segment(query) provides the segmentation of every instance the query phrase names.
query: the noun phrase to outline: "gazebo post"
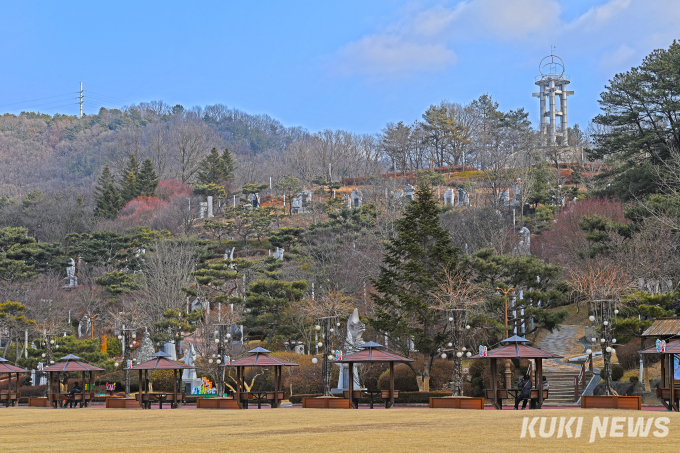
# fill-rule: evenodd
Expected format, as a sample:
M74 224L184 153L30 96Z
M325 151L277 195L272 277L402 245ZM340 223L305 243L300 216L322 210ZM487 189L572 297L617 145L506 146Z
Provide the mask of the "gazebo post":
M542 373L542 358L538 358L537 361L537 382L536 386L538 390L538 408L540 409L543 403L543 396Z
M670 374L669 372L670 382L670 400L671 412L675 409L678 410L675 406L675 397L674 393L675 385L674 359L673 354L666 354L669 360L669 366Z
M355 409L359 407L354 407L353 392L354 377L353 372L354 363L353 362L349 362L349 394L350 406L355 408Z
M173 402L171 406L171 408L175 408L177 404L177 399L178 395L177 390L177 375L178 371L179 370L175 369L173 375L174 378L173 383Z
M391 409L394 405L394 363L392 360L390 363L389 361L390 379L390 407Z
M274 408L278 407L278 391L279 389L278 374L280 370L280 366L275 366L274 369L275 374L274 377L275 390L274 391L274 404L272 408Z
M666 359L664 354L664 356L661 361L661 378L662 382L660 387L665 388L667 387L666 378L666 370L665 363Z
M143 387L142 374L143 374L142 370L139 370L138 390L139 401L140 407L144 408L142 395L143 391Z
M49 392L49 401L50 405L53 405L53 394L54 390L53 379L53 372L49 371L51 372L48 372L48 382L50 391Z
M236 397L238 405L241 406L241 400L240 396L241 390L241 367L237 367L236 392Z
M497 363L496 358L491 358L490 367L490 372L492 381L493 401L494 407L499 410L498 404L498 400L497 377ZM502 410L502 405L500 409Z

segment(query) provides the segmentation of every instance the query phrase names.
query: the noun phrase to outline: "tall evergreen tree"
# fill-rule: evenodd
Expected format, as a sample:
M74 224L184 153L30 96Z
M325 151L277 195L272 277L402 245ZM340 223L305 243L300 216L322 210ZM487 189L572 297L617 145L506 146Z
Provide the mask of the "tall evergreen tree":
M379 332L387 332L393 345L398 347L403 354L408 355L412 349L410 344L424 356L423 370L410 365L416 374L421 390L428 391L432 364L440 349L448 337L446 314L433 294L432 290L445 283L447 275L456 274L460 262L458 249L452 246L448 232L440 226L440 209L430 187L420 184L416 192L416 200L406 206L403 218L395 223L397 237L386 244L383 260L378 279L371 279L376 291L371 297L375 305L375 316L368 321Z
M124 202L127 203L141 194L139 185L140 169L139 163L133 153L129 159L122 177L121 184L121 196Z
M224 179L227 180L233 178L234 173L236 169L235 163L231 154L231 153L226 146L221 157L225 170Z
M665 164L672 156L674 150L680 149L680 85L679 81L680 67L680 42L674 41L668 49L655 50L645 58L640 66L616 75L609 83L599 101L603 113L594 118L593 122L602 127L593 136L595 147L586 151L590 160L607 159L609 166L608 170L596 176L596 180L600 181L605 192L615 194L624 199L637 198L660 191L661 185L656 173L665 171Z
M152 161L149 158L145 159L139 172L139 176L137 182L137 184L140 194L147 197L154 196L159 183L159 179L154 169Z
M124 204L119 191L114 183L113 177L107 164L98 180L98 184L95 189L95 204L96 202L95 213L99 216L105 218L114 218L117 214Z
M122 183L121 188L120 194L122 199L125 204L139 196L140 192L137 180L137 176L133 172L129 172L126 176Z
M213 147L208 155L199 163L198 180L203 184L218 184L227 178L228 170L216 147Z

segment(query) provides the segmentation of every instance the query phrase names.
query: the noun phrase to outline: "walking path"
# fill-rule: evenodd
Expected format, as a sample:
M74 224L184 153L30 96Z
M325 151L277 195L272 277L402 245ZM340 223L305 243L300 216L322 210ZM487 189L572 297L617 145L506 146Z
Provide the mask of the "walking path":
M585 326L562 325L559 330L544 333L539 336L536 341L536 347L544 351L556 354L565 357L562 359L544 360L543 365L546 370L551 371L573 371L578 365L567 363L568 358L582 353L584 347L577 341L585 335Z

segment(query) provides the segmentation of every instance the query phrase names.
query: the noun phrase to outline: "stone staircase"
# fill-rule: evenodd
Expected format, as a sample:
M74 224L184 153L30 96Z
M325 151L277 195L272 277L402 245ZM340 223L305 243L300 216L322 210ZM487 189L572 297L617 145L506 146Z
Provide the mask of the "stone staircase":
M544 370L543 374L546 378L549 385L549 397L545 403L548 406L571 405L573 406L584 390L585 386L579 383L579 394L575 396L574 379L578 377L580 370L574 367L574 371L558 371ZM592 373L586 372L586 386L592 377Z

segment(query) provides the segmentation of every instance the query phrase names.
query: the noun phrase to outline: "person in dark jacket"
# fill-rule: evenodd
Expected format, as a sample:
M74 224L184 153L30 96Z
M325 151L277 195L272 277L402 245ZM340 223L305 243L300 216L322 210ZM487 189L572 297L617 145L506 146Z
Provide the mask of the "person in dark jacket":
M75 394L80 393L82 393L82 389L80 388L78 383L76 382L71 390L68 395L68 396L63 405L62 408L66 408L68 403L68 408L73 408L75 404Z
M526 408L528 400L530 399L531 395L532 384L531 380L529 376L525 375L523 379L519 382L518 387L520 391L519 395L516 399L515 404L515 410L518 410L519 402L521 400L523 401L522 410Z
M542 387L544 391L548 391L549 389L549 384L547 381L546 376L542 376ZM536 409L538 403L538 399L534 398L532 398L530 404L530 409Z

